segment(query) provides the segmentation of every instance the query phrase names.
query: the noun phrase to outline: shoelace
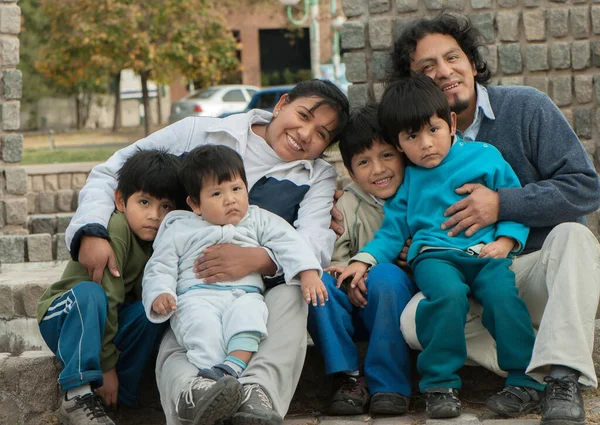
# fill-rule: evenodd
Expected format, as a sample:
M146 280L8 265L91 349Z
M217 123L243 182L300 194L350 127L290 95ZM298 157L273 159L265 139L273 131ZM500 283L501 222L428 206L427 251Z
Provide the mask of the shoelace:
M342 381L340 387L341 390L345 392L354 390L356 386L360 384L359 379L358 377L347 376L342 379Z
M558 399L568 401L573 401L574 396L577 392L577 383L572 380L569 376L565 376L560 378L555 378L548 376L543 380L547 383L547 389L550 399Z
M106 417L104 406L101 400L97 395L91 393L82 396L76 399L76 405L82 407L86 413L86 417L97 418L101 418Z
M247 386L244 386L244 390L245 396L242 404L246 403L251 397L252 391L255 391L258 397L261 402L262 406L272 410L273 408L272 404L268 396L259 384L252 384Z
M185 402L192 405L192 407L195 407L193 392L195 390L202 390L210 388L216 382L213 380L201 377L198 377L191 381L187 389L185 389L181 396L185 398Z

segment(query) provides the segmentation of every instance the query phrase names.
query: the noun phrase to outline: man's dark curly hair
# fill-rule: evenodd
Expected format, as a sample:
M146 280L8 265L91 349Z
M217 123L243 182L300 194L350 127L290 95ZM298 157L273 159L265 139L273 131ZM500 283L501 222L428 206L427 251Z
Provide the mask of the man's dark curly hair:
M481 53L486 49L483 37L477 28L475 28L468 17L443 12L434 17L418 19L409 24L401 33L394 44L394 49L391 55L391 68L388 73L390 80L410 77L411 55L415 52L418 41L430 34L439 34L452 36L457 42L468 58L475 66L477 73L474 80L483 85L487 85L491 78L491 73Z

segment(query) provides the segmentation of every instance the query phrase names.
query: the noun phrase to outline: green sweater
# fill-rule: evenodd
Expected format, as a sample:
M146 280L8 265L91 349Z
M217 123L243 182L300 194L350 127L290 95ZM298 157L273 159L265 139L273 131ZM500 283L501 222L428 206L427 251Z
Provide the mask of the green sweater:
M152 243L139 240L131 230L124 214L116 211L111 216L108 227L108 231L111 246L114 251L117 264L121 277L115 277L105 268L102 283L108 298L108 311L102 347L101 360L101 366L104 373L116 365L119 353L113 341L118 329L118 311L121 304L127 300L140 300L142 291L141 286L144 268L152 253ZM77 262L70 259L59 281L55 282L43 293L38 302L37 311L38 324L42 320L48 309L55 299L61 296L81 282L92 281L85 268Z

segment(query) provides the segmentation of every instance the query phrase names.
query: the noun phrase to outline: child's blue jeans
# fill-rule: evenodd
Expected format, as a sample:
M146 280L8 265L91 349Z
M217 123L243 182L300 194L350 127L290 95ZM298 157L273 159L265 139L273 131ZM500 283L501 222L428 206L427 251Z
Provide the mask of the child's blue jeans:
M85 281L80 283L53 302L40 324L40 331L47 345L56 355L62 367L58 381L63 391L88 383L94 388L103 385L100 357L108 306L107 296L103 288L94 282ZM123 304L118 313L119 329L113 341L120 353L116 366L119 382L118 403L132 407L137 401L139 384L146 366L154 350L168 326L168 322L161 324L153 324L147 320L141 301Z

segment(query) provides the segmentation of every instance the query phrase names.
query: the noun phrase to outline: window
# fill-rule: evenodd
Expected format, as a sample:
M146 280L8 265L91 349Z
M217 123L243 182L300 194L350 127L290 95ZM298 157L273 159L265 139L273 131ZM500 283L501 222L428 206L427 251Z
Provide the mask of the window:
M247 89L247 93L248 92L250 97L252 97L257 91L258 90L251 89Z
M237 89L233 90L231 90L224 95L223 97L223 101L226 102L246 102L246 100L241 90Z

